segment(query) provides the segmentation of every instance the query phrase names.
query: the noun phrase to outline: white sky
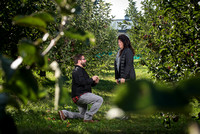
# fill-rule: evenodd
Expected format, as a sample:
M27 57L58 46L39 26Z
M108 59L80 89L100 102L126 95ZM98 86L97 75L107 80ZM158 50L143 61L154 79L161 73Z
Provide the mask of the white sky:
M112 4L111 7L111 15L115 16L114 20L115 19L124 19L125 13L125 9L129 8L128 7L128 3L129 4L128 0L105 0L106 3L110 3ZM139 11L140 11L141 4L140 4L142 0L135 0L136 2L136 6Z

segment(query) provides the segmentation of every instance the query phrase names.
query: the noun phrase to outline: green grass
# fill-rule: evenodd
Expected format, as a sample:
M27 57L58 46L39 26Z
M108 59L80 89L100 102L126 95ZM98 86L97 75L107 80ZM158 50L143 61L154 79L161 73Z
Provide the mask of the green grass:
M162 123L163 120L159 113L156 113L149 115L126 113L126 116L130 117L127 120L115 119L110 120L106 118L106 114L109 109L113 107L111 100L114 95L115 86L114 73L113 69L108 71L104 71L100 76L100 83L92 89L94 93L103 97L104 101L102 106L93 118L101 121L97 123L85 123L80 119L68 119L64 121L61 121L57 113L54 109L54 87L53 76L51 73L47 73L47 79L41 79L40 84L45 88L48 93L46 97L35 102L29 102L27 105L21 104L21 111L16 110L11 107L7 107L7 110L11 115L14 119L18 129L19 134L67 134L65 133L72 134L93 134L104 133L113 134L118 133L125 134L123 133L140 134L159 134L172 133L177 134L181 133L186 133L186 129L188 124L188 121L191 120L188 116L183 115L179 115L180 117L179 121L175 122L171 121L171 128L167 129ZM142 66L142 67L136 69L136 73L137 79L147 78L149 79L151 78L147 71L146 67ZM77 111L77 106L72 102L70 98L65 98L69 100L65 106L60 106L58 110L65 109L72 111ZM70 85L64 87L69 91L71 90Z

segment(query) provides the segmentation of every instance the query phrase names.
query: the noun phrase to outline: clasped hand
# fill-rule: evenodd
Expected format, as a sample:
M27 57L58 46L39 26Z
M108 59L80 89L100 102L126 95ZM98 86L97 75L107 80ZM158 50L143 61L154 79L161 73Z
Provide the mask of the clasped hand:
M93 76L92 78L94 82L95 80L95 83L99 83L99 77L98 76Z
M116 79L116 83L118 84L121 83L125 83L125 79L123 78L121 78L119 83L118 79Z

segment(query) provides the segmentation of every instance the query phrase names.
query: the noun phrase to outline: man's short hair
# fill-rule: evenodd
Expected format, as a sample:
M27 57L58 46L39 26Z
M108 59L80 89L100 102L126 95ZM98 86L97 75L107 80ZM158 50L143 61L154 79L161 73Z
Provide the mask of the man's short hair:
M83 55L84 56L83 54L82 54L76 54L78 55L74 56L74 63L77 64L79 59L80 61Z

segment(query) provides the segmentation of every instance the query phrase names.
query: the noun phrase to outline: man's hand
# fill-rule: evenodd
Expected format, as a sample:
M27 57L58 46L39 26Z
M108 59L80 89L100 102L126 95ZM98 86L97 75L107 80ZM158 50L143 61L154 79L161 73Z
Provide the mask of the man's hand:
M95 82L95 83L99 83L99 78L98 76Z
M93 81L96 81L98 77L99 76L94 76L92 77Z
M92 78L94 82L95 80L95 83L99 83L99 77L98 76L93 76Z

